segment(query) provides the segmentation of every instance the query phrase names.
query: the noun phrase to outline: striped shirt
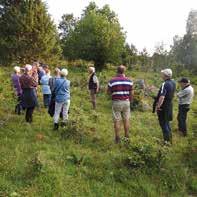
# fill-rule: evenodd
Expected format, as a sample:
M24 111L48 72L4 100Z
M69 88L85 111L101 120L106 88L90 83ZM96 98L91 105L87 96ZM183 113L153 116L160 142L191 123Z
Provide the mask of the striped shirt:
M108 87L111 92L112 96L112 100L128 100L130 99L130 95L132 90L133 82L129 79L124 76L119 74L120 75L118 75L111 80L109 81L108 86Z

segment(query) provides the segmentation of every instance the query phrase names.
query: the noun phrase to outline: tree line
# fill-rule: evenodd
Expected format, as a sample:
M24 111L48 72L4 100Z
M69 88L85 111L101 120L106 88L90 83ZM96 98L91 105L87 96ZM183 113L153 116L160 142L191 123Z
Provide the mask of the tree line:
M107 4L100 9L95 2L91 2L82 12L81 16L77 18L72 14L63 14L61 20L57 27L48 12L47 4L40 0L0 0L0 65L8 65L11 63L25 63L36 60L51 62L55 62L59 60L72 60L81 59L94 62L96 67L102 69L107 63L116 64L122 63L131 68L148 71L156 71L166 66L171 65L175 71L189 70L197 74L197 14L194 10L190 12L187 23L186 33L183 37L175 36L170 51L167 51L162 43L156 47L154 52L151 56L146 49L138 51L134 45L126 43L126 33L122 27L118 19L117 15Z

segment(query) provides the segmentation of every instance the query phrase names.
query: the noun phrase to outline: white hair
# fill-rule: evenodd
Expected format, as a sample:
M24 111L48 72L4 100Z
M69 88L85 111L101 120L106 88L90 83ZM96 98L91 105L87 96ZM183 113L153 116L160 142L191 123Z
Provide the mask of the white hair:
M19 66L15 66L14 69L15 72L18 73L19 73L21 69L20 68Z
M25 67L26 72L27 71L31 71L32 70L32 66L30 64L26 64Z
M168 77L172 77L172 70L168 68L168 69L161 70L161 73Z
M94 74L95 72L95 67L91 67L93 66L89 67L89 71L90 69Z

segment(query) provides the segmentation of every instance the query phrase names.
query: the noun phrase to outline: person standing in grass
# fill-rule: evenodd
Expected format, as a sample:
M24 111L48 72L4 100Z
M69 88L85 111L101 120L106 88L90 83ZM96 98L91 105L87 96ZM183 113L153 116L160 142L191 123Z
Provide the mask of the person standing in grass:
M187 114L190 109L190 105L192 102L194 94L194 90L192 86L190 85L190 81L186 78L182 78L179 82L180 85L182 90L180 90L177 94L177 95L179 102L178 114L177 118L178 122L178 129L181 135L186 136L187 136L187 127L186 122L187 118Z
M42 86L43 100L44 106L45 108L49 107L49 106L51 99L51 90L49 84L49 79L51 78L50 73L50 71L48 65L45 65L44 68L45 73L41 78L40 83Z
M161 71L161 76L164 81L161 86L157 96L156 107L159 123L163 133L164 143L172 142L172 136L171 132L170 121L172 121L173 117L173 105L172 103L175 91L176 91L176 85L174 81L175 80L170 79L172 78L172 70L170 69L165 69Z
M26 65L24 74L20 77L20 82L22 90L22 95L21 97L22 105L26 110L26 117L25 115L26 122L31 123L33 120L33 112L35 108L38 104L37 98L36 89L38 85L38 82L35 75L33 75L33 70L31 65Z
M39 62L33 62L33 74L31 75L34 75L37 79L38 83L40 83L40 81L43 75L44 77L45 73L45 72L43 68L40 64Z
M125 76L126 67L122 65L119 65L117 69L117 76L111 79L108 84L108 94L111 95L112 99L112 111L114 123L115 137L115 142L118 143L120 142L120 132L121 122L123 118L124 129L125 133L125 137L129 139L129 129L130 123L129 125L130 119L130 102L132 101L133 91L133 82Z
M55 76L50 78L49 81L49 85L51 92L51 94L54 90L56 80L60 78L60 74L61 70L59 68L55 68Z
M91 67L88 68L89 76L88 84L88 88L90 92L90 97L92 105L93 105L93 109L96 109L96 95L99 91L99 81L97 77L95 72L95 68L91 66Z
M66 69L62 69L60 73L60 78L59 78L56 80L54 90L55 88L55 106L54 123L54 130L58 130L59 126L59 119L61 111L62 111L63 119L62 126L65 126L67 121L68 121L68 115L70 104L70 81L66 78L68 74L68 70Z
M13 86L14 88L15 94L17 98L17 102L18 102L16 106L15 107L15 114L16 112L19 116L21 113L22 108L21 101L22 89L20 83L19 79L20 79L21 76L20 71L21 71L20 67L16 66L14 68L14 73L11 77Z

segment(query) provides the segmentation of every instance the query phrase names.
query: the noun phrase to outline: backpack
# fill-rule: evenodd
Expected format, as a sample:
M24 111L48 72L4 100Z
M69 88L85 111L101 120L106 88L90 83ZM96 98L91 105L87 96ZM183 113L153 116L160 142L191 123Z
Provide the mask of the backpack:
M55 93L56 89L54 89L51 96L51 99L48 110L48 114L52 117L54 116L55 110L55 102L56 94ZM60 86L57 91L57 94L61 88L65 82L65 80Z

